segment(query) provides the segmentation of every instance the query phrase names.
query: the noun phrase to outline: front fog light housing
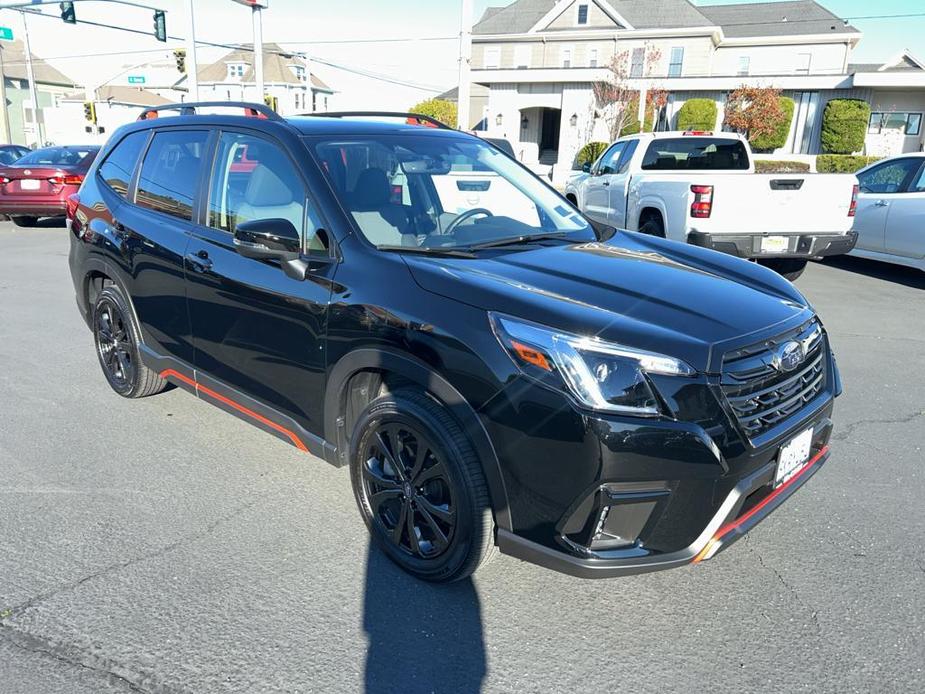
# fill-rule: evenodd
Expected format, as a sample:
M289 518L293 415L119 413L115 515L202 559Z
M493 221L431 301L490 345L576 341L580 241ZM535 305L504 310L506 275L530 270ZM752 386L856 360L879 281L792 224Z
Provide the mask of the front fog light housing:
M586 337L554 330L540 325L497 314L490 314L491 324L496 335L522 373L547 385L566 390L585 406L596 410L650 416L659 415L658 401L646 373L682 376L694 375L694 370L684 362L664 355L638 350L607 342L595 337Z

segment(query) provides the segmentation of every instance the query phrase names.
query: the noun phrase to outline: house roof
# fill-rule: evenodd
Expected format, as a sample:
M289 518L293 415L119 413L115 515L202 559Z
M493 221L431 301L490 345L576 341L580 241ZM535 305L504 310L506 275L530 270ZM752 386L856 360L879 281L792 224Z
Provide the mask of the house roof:
M705 5L698 8L700 12L712 22L722 27L725 36L729 38L759 36L784 36L818 34L856 34L861 33L856 29L813 0L795 0L784 2L767 2L747 4L721 5Z
M297 55L283 51L277 43L264 43L263 58L264 82L271 83L303 84L288 66L295 64L307 67L306 61ZM214 63L199 69L198 78L200 83L228 83L227 63L244 63L247 67L240 81L244 83L255 83L255 76L253 66L253 48L251 44L245 44L241 49L233 50ZM311 85L314 90L332 92L334 91L311 71L310 75Z
M469 96L473 97L488 97L490 92L489 87L475 83L474 82L470 87L471 91ZM458 87L455 87L435 97L437 99L450 101L454 102L458 102Z
M156 106L175 102L168 99L146 89L121 85L104 85L95 90L96 101L109 101L121 104L136 106ZM85 92L75 92L67 95L64 101L85 101Z
M7 79L27 80L27 76L25 50L22 42L18 41L9 42L1 45L4 67L4 74ZM32 58L34 75L37 83L70 87L77 86L77 82L64 74L33 53Z

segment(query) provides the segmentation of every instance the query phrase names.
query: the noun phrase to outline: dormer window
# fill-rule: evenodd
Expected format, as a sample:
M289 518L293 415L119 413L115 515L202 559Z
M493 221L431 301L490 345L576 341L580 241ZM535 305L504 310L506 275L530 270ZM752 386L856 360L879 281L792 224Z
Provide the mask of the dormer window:
M228 63L227 66L228 70L227 74L229 79L240 80L244 76L246 68L246 63Z
M293 73L299 81L304 82L307 80L307 76L305 66L293 64L289 66Z
M588 25L588 12L589 8L587 4L579 4L578 6L577 25Z

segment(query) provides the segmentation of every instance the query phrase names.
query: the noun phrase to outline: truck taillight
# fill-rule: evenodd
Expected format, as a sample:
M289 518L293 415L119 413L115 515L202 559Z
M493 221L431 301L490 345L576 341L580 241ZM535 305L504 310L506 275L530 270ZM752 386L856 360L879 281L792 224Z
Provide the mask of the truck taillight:
M713 185L691 185L690 189L694 196L690 211L691 217L698 218L709 218L711 214L713 193Z
M857 202L859 191L859 185L855 184L853 187L852 195L849 207L848 214L849 217L854 217L856 214Z

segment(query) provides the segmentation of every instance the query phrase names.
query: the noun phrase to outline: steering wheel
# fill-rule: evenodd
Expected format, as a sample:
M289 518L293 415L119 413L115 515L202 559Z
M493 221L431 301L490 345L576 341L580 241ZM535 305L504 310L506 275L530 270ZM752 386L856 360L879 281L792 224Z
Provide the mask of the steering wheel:
M473 208L461 214L447 226L443 233L445 235L451 235L461 223L474 216L480 214L489 217L495 216L490 210L483 208Z

